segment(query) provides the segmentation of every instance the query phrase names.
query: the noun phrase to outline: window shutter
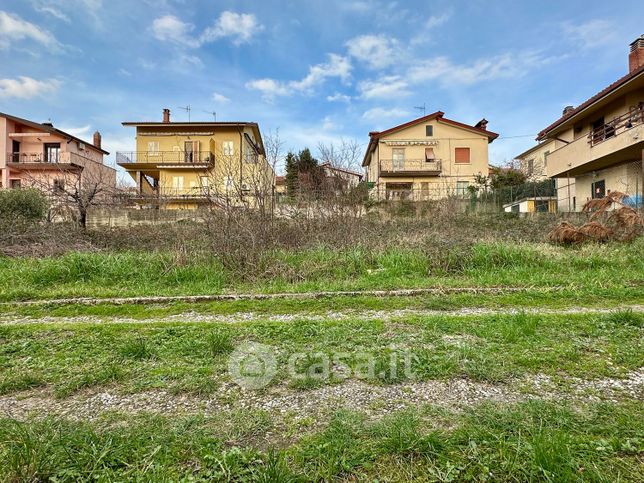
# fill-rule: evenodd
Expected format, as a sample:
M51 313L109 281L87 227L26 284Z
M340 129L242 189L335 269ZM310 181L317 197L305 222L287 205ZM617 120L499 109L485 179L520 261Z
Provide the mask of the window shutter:
M432 147L428 147L426 148L425 149L425 157L426 161L433 161L436 159L435 156L434 151Z
M193 141L193 146L194 160L199 160L199 148L200 142L198 141Z
M455 163L470 163L470 148L457 148L459 147L455 148Z

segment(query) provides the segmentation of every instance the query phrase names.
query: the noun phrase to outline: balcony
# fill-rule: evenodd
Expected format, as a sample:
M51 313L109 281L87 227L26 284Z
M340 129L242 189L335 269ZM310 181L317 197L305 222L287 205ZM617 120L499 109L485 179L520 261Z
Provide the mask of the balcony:
M394 177L398 176L402 177L407 176L439 176L441 173L441 160L411 159L380 159L379 166L380 176Z
M49 167L52 169L60 169L62 165L69 165L70 167L81 168L88 162L97 163L102 164L93 159L85 157L77 153L67 152L51 152L47 155L43 152L11 152L7 153L7 163L15 167L24 169L31 168L45 169Z
M601 126L595 128L585 137L581 137L549 154L547 158L547 175L553 177L568 175L575 176L628 161L641 160L644 147L644 109L641 108L615 118Z
M188 167L195 165L208 165L214 162L215 157L213 152L207 151L192 152L182 151L161 151L153 152L146 151L142 152L116 152L116 163L126 168L139 164L170 165L184 165Z

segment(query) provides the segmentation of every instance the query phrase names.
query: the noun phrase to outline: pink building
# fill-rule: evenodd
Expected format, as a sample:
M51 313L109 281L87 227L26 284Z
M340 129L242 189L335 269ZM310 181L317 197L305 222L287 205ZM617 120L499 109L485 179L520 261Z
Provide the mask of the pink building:
M99 132L94 133L93 143L89 143L56 128L50 123L37 123L0 112L0 188L15 188L31 186L44 186L39 181L63 182L71 175L82 182L84 178L100 178L102 183L114 189L116 182L116 171L104 164L103 156L110 153L101 148L101 136Z

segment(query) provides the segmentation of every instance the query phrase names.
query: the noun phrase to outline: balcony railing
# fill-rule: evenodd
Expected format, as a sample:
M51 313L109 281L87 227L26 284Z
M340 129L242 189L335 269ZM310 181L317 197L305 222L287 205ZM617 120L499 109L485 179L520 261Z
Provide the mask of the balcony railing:
M599 127L592 129L588 135L588 141L591 146L596 145L619 134L628 130L637 125L644 123L644 106L640 106L640 107L621 116L615 118Z
M90 161L96 163L100 163L100 161L80 155L81 154L70 152L50 152L47 156L42 152L9 152L7 155L7 162L12 163L19 163L23 164L36 163L51 163L49 164L62 163L67 164L77 162Z
M141 152L116 152L116 161L118 164L141 163L156 163L160 164L177 163L208 163L213 162L215 157L213 153L209 151L190 152L182 151L164 151L152 152L145 151Z
M438 175L441 171L441 160L411 159L380 159L380 173L396 173L400 174L413 173L421 173L429 175Z

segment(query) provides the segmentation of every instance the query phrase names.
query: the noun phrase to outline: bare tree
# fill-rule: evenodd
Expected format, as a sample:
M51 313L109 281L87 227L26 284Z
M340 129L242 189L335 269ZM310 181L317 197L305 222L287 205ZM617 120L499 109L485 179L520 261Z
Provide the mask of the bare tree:
M329 163L333 167L356 171L361 171L360 158L362 154L361 145L354 139L345 140L343 137L339 143L328 143L320 142L318 145L319 158L322 163Z
M266 161L267 161L274 171L276 171L277 164L284 158L284 141L280 138L279 129L278 127L274 132L270 129L264 137L264 144Z
M116 191L116 174L115 170L95 161L79 157L70 162L53 163L45 169L32 168L23 171L22 175L26 185L39 189L47 196L50 202L49 219L70 216L76 219L82 227L86 227L88 210L94 206L110 203Z

